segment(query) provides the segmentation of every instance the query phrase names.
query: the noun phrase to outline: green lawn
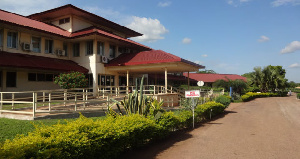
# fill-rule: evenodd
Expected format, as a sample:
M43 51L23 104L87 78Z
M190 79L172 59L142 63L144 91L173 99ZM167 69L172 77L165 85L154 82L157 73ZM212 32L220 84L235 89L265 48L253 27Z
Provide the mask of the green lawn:
M0 118L0 143L5 141L7 139L12 139L18 134L25 134L25 135L34 130L35 128L33 124L37 125L41 124L48 125L52 125L56 124L60 121L61 124L66 124L66 121L72 121L77 119L49 119L30 121L24 120L8 119L4 118ZM91 119L96 119L103 118L105 117L94 117Z

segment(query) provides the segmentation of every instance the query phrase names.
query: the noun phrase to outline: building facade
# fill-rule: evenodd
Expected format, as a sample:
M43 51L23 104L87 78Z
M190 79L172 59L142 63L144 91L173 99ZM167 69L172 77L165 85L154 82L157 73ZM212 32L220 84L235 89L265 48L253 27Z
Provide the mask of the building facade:
M181 72L194 71L204 67L178 57L160 50L154 50L149 47L128 39L132 37L142 36L142 34L96 15L69 4L64 6L27 16L27 17L0 10L0 91L5 92L29 91L51 89L59 89L58 85L53 84L53 78L60 73L73 71L77 71L85 73L89 80L89 85L96 94L99 87L109 86L128 85L133 84L134 79L139 78L144 75L147 79L149 73L166 74L173 72ZM139 57L142 56L138 61L133 61L134 57ZM152 56L154 54L159 56Z

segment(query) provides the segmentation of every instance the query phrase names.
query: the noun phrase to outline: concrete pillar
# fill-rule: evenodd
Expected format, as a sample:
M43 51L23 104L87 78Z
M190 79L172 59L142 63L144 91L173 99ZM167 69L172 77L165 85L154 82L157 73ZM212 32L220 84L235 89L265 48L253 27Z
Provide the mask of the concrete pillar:
M167 93L167 87L168 83L167 74L167 68L165 68L165 93Z
M93 96L97 96L98 94L98 80L97 65L97 42L96 37L93 41L93 53L92 57L93 56L90 61L90 65L92 66L91 71L93 72L91 72L93 75Z

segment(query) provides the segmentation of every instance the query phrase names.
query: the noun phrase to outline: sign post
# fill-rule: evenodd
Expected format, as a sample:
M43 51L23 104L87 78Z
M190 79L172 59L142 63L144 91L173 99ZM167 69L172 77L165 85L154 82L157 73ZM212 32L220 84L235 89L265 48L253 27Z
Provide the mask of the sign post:
M195 117L194 113L195 105L194 98L196 98L200 97L200 91L198 90L192 90L190 91L185 91L185 97L188 98L192 98L192 104L193 118L193 127L194 129Z

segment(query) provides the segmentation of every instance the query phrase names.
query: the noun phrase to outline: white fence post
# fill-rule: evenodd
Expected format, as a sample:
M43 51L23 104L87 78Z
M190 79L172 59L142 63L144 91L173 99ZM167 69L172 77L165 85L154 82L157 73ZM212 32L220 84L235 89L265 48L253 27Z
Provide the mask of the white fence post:
M35 118L35 109L36 99L36 95L34 91L33 93L33 103L32 101L33 105L33 118Z
M51 92L49 92L49 105L48 103L49 107L49 113L51 110Z
M16 94L12 93L12 109L14 109L14 101L15 95Z

